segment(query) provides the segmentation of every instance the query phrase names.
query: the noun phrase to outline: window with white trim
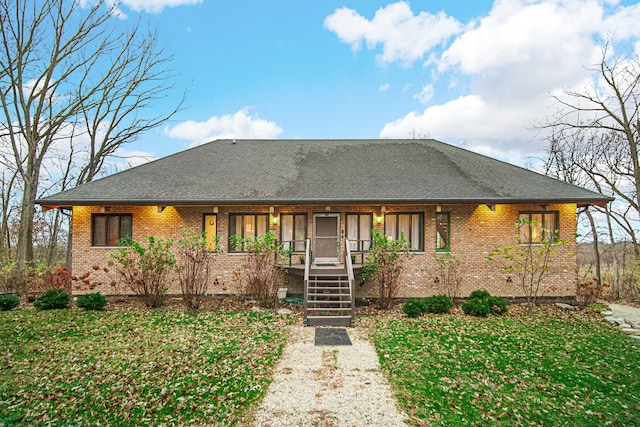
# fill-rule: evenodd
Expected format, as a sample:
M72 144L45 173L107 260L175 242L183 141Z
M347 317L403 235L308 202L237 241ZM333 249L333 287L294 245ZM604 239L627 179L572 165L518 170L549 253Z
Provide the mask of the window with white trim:
M305 252L305 242L307 238L307 214L280 214L280 238L285 250L289 250L291 247L293 252Z
M521 211L519 214L519 236L521 244L539 244L545 242L553 242L557 240L559 229L558 211Z
M350 214L349 212L346 216L346 235L349 240L349 248L352 253L361 252L369 252L371 247L373 215L369 213L368 214L356 213Z
M241 250L233 246L231 238L234 236L241 239L255 237L264 234L268 231L268 224L269 214L235 214L229 214L229 239L228 244L229 252L241 252Z
M405 239L409 244L411 251L424 251L424 217L423 213L387 213L384 217L384 221L385 235L389 238L397 240L403 235Z

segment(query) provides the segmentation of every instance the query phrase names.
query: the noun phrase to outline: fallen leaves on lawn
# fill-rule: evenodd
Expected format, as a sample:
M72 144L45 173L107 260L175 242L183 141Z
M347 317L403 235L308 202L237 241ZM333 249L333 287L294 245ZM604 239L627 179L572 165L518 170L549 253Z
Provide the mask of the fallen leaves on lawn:
M392 313L382 316L373 316L367 319L383 367L403 408L416 425L597 425L605 424L640 425L640 413L633 409L640 398L640 367L637 362L640 345L590 314L563 312L549 306L538 308L534 314L511 308L509 315L484 319L458 315L430 315L414 320Z
M99 425L232 425L264 394L271 379L273 369L285 342L288 317L271 312L229 312L211 311L194 314L176 310L150 310L128 307L127 309L104 312L88 312L73 310L42 311L22 310L3 313L0 322L0 344L2 359L0 391L0 423Z

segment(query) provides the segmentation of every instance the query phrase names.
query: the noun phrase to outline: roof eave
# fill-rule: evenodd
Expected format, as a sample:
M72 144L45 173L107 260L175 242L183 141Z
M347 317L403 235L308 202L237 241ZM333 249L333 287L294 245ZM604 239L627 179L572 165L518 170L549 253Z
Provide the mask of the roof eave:
M600 198L457 198L445 199L441 198L415 199L375 199L371 198L363 199L274 199L261 199L190 200L177 199L169 200L165 199L151 200L71 200L41 199L35 202L41 206L51 208L70 208L74 206L91 206L112 205L135 206L201 206L224 205L288 205L297 204L301 205L322 204L367 204L371 205L394 204L523 204L575 203L580 206L594 205L603 206L615 199L604 196Z

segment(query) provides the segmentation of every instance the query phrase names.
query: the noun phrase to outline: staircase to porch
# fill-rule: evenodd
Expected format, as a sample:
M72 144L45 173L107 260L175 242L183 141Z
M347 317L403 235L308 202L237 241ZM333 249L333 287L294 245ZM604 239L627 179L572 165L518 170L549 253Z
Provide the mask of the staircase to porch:
M353 309L353 297L347 272L345 266L337 266L330 268L311 266L305 301L305 317L304 322L305 326L323 325L328 326L354 326Z
M347 248L343 264L323 265L311 264L309 254L309 246L307 242L307 249L304 280L304 326L354 326L355 301L354 290L354 274L347 242Z

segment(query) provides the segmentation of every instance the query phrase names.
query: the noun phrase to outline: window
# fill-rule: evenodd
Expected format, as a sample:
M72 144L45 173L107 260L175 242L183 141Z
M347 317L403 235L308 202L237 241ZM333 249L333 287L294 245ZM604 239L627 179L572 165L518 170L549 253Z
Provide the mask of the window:
M369 252L371 245L372 214L346 214L346 235L349 240L350 246L349 248L351 252Z
M119 240L125 237L132 236L132 214L94 214L92 217L92 246L117 246Z
M423 213L394 213L392 214L385 214L385 234L386 236L395 240L399 239L402 234L407 241L408 241L411 251L423 251L424 247L423 243L424 237L424 228Z
M441 213L436 213L436 252L450 252L450 212L443 212Z
M267 233L268 227L268 214L229 214L229 240L228 244L229 252L240 252L240 250L234 247L231 242L231 237L235 235L239 238L254 237Z
M207 249L210 251L216 251L217 231L217 214L203 214L203 230L207 244Z
M281 214L280 217L281 224L280 233L280 237L285 249L292 248L293 252L305 252L305 243L307 236L307 214Z
M557 211L552 211L534 212L519 212L519 233L520 243L531 244L542 243L546 241L555 242L559 228Z

